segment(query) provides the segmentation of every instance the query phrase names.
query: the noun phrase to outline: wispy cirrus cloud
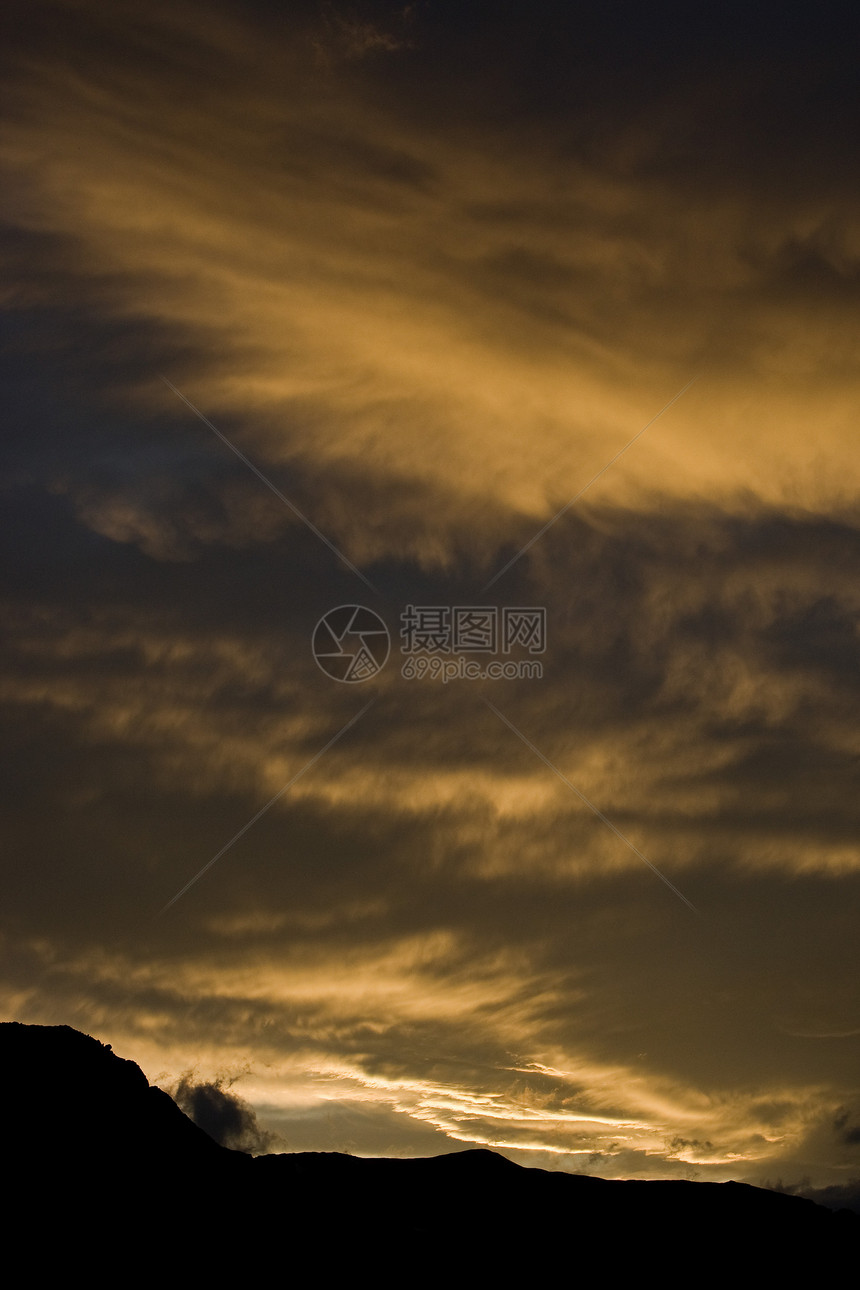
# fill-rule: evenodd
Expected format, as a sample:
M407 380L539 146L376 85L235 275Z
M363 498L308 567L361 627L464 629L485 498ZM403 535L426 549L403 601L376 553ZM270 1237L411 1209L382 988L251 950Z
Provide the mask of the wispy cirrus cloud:
M114 319L142 323L179 343L169 371L200 408L225 424L266 467L292 475L320 518L360 560L396 553L450 565L467 534L479 553L562 506L692 374L710 373L600 485L603 500L722 496L734 507L748 496L813 508L845 503L853 496L851 430L856 379L846 327L856 259L844 207L825 218L801 193L778 214L755 184L716 203L705 181L698 193L670 169L659 180L544 145L532 156L515 134L500 155L487 156L476 134L398 118L373 97L374 72L334 79L306 59L312 24L305 20L273 52L261 32L225 17L204 35L183 8L125 20L89 14L97 34L93 47L21 55L4 158L12 179L7 218L26 235L50 239L80 298ZM158 535L169 496L157 467L136 461L138 491L78 476L81 510L101 530L166 555L173 545ZM163 393L140 362L115 376L119 394L148 417L164 417ZM236 527L206 523L204 502L195 538L230 541ZM264 541L275 523L264 504L243 502ZM235 487L213 481L215 507L235 514ZM822 287L801 289L798 264L822 265ZM49 305L62 303L44 278L37 290ZM196 93L176 96L176 87L191 79Z

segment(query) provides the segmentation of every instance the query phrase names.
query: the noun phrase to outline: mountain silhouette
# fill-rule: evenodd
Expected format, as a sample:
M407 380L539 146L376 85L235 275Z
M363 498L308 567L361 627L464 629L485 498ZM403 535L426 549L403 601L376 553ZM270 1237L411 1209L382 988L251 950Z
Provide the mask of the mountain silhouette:
M359 1274L382 1285L508 1285L604 1275L612 1281L633 1276L675 1286L703 1279L709 1284L813 1276L818 1284L836 1284L850 1274L858 1248L860 1216L824 1208L807 1199L732 1182L616 1181L522 1167L489 1150L465 1150L426 1159L367 1159L336 1153L292 1153L254 1156L220 1146L189 1120L166 1093L150 1085L139 1068L96 1040L70 1028L1 1023L0 1032L5 1108L4 1173L8 1191L6 1258L21 1250L33 1275L91 1275L100 1260L107 1282L156 1275L170 1283L181 1275L223 1280L254 1275L322 1284Z

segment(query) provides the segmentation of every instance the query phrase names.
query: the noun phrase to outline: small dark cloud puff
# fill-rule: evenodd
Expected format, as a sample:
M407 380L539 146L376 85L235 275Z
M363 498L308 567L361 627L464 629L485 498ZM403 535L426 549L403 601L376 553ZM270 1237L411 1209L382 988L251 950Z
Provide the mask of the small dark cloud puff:
M232 1080L221 1077L212 1082L196 1080L191 1072L186 1072L180 1079L172 1095L179 1106L194 1123L222 1146L255 1155L268 1153L283 1146L277 1135L260 1128L254 1109L231 1091Z

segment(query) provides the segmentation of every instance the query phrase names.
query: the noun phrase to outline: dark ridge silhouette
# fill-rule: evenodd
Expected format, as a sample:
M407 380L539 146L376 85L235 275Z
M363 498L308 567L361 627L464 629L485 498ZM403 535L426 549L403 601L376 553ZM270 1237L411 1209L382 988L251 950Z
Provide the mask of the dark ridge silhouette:
M807 1199L744 1185L666 1181L614 1181L520 1167L489 1150L465 1150L426 1159L365 1159L332 1152L252 1156L220 1146L188 1119L165 1092L151 1086L139 1068L97 1041L66 1026L48 1027L1 1023L0 1032L5 1108L4 1174L8 1193L6 1256L23 1251L33 1276L99 1269L98 1283L134 1281L139 1275L212 1276L218 1285L228 1276L270 1275L273 1259L280 1280L327 1283L358 1272L384 1285L501 1285L582 1276L647 1277L665 1285L688 1285L693 1279L747 1285L754 1278L814 1276L817 1284L838 1284L857 1257L860 1216L824 1208Z

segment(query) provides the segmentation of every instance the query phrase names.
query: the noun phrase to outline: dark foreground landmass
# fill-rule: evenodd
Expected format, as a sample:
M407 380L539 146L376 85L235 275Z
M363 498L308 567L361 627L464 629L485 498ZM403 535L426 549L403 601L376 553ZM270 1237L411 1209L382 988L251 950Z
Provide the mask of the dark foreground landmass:
M632 1276L664 1285L765 1284L786 1276L789 1286L811 1277L823 1286L854 1278L860 1217L846 1211L833 1212L805 1199L739 1184L607 1180L521 1167L488 1150L469 1150L427 1159L364 1159L330 1152L251 1156L219 1146L185 1116L166 1093L149 1085L139 1067L74 1029L2 1023L0 1029L5 1114L6 1258L24 1254L27 1272L20 1284L79 1273L104 1286L158 1276L160 1281L258 1279L325 1286L352 1277L388 1287L439 1284L481 1286L568 1282L599 1276L613 1285Z

